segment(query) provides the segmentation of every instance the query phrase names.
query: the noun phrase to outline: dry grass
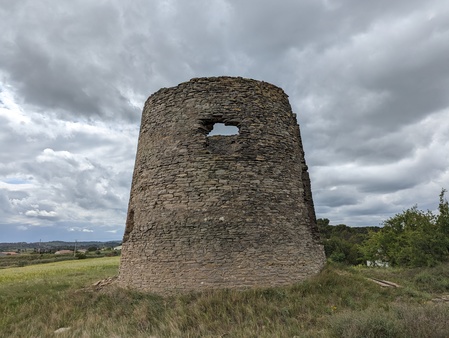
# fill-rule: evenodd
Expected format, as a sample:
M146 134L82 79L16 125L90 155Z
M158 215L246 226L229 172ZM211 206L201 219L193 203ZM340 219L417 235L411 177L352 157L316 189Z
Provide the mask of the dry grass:
M306 282L287 287L240 291L230 290L218 290L167 297L108 287L98 291L90 287L94 281L117 274L118 257L89 260L72 261L0 270L0 337L55 337L54 331L62 327L71 327L68 331L58 334L58 337L275 337L446 337L449 330L449 305L431 303L431 299L438 294L449 292L449 288L440 278L441 273L447 272L449 265L419 271L401 270L385 270L341 267L333 265L326 266L322 273ZM382 288L365 277L388 278L404 287L398 288ZM423 279L431 282L422 287Z

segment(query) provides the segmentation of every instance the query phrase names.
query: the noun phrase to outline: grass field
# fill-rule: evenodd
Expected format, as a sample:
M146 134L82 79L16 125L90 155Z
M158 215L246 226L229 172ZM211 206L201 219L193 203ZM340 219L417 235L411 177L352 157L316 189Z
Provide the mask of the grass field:
M0 256L0 269L7 268L17 267L21 267L36 264L50 263L71 260L77 260L80 256L83 258L100 258L104 257L117 256L118 252L110 250L102 250L102 251L82 253L78 253L74 256L73 254L68 254L58 255L51 253L44 253L40 254L32 253L21 253L16 255Z
M165 297L121 289L111 286L98 290L92 286L94 282L117 274L119 256L94 259L76 260L27 266L0 270L0 337L167 337L414 337L449 337L449 302L432 300L449 294L449 265L442 265L434 268L413 270L353 268L329 265L317 276L306 282L287 287L241 291L220 290ZM382 288L367 277L387 280L400 284L400 288ZM54 333L59 328L71 328L62 333Z

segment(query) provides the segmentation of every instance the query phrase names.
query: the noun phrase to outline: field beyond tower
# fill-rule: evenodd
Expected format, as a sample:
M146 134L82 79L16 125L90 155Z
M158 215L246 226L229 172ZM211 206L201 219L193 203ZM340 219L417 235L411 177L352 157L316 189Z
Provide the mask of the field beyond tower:
M323 248L319 243L309 177L296 116L291 110L287 95L279 88L268 83L237 77L216 77L212 78L196 78L172 88L164 88L148 97L143 112L122 251L118 283L122 286L159 293L217 288L238 288L292 284L319 272L325 261ZM239 132L234 135L208 135L216 123L236 127Z

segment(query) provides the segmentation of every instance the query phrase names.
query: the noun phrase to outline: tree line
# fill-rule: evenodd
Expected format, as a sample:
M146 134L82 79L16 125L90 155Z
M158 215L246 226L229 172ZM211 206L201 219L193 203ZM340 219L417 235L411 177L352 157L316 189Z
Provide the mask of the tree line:
M446 190L442 189L439 198L438 212L426 211L419 210L416 205L390 218L382 223L382 227L350 227L345 224L331 225L329 219L319 218L317 222L327 258L332 261L352 265L365 264L368 260L374 265L383 265L412 267L427 266L434 266L442 262L449 261L449 205L445 197Z

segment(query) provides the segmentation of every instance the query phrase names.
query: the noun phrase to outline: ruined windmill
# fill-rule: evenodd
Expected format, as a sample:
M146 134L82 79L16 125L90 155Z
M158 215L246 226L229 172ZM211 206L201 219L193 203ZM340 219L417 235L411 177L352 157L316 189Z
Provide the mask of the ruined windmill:
M236 288L283 285L297 282L317 273L323 266L325 259L323 248L319 243L309 178L296 117L283 90L269 83L237 77L215 77L211 78L196 78L172 88L164 88L150 96L145 105L143 112L122 252L118 283L122 286L159 293L216 288ZM208 135L214 126L219 123L235 127L238 132L234 135Z

